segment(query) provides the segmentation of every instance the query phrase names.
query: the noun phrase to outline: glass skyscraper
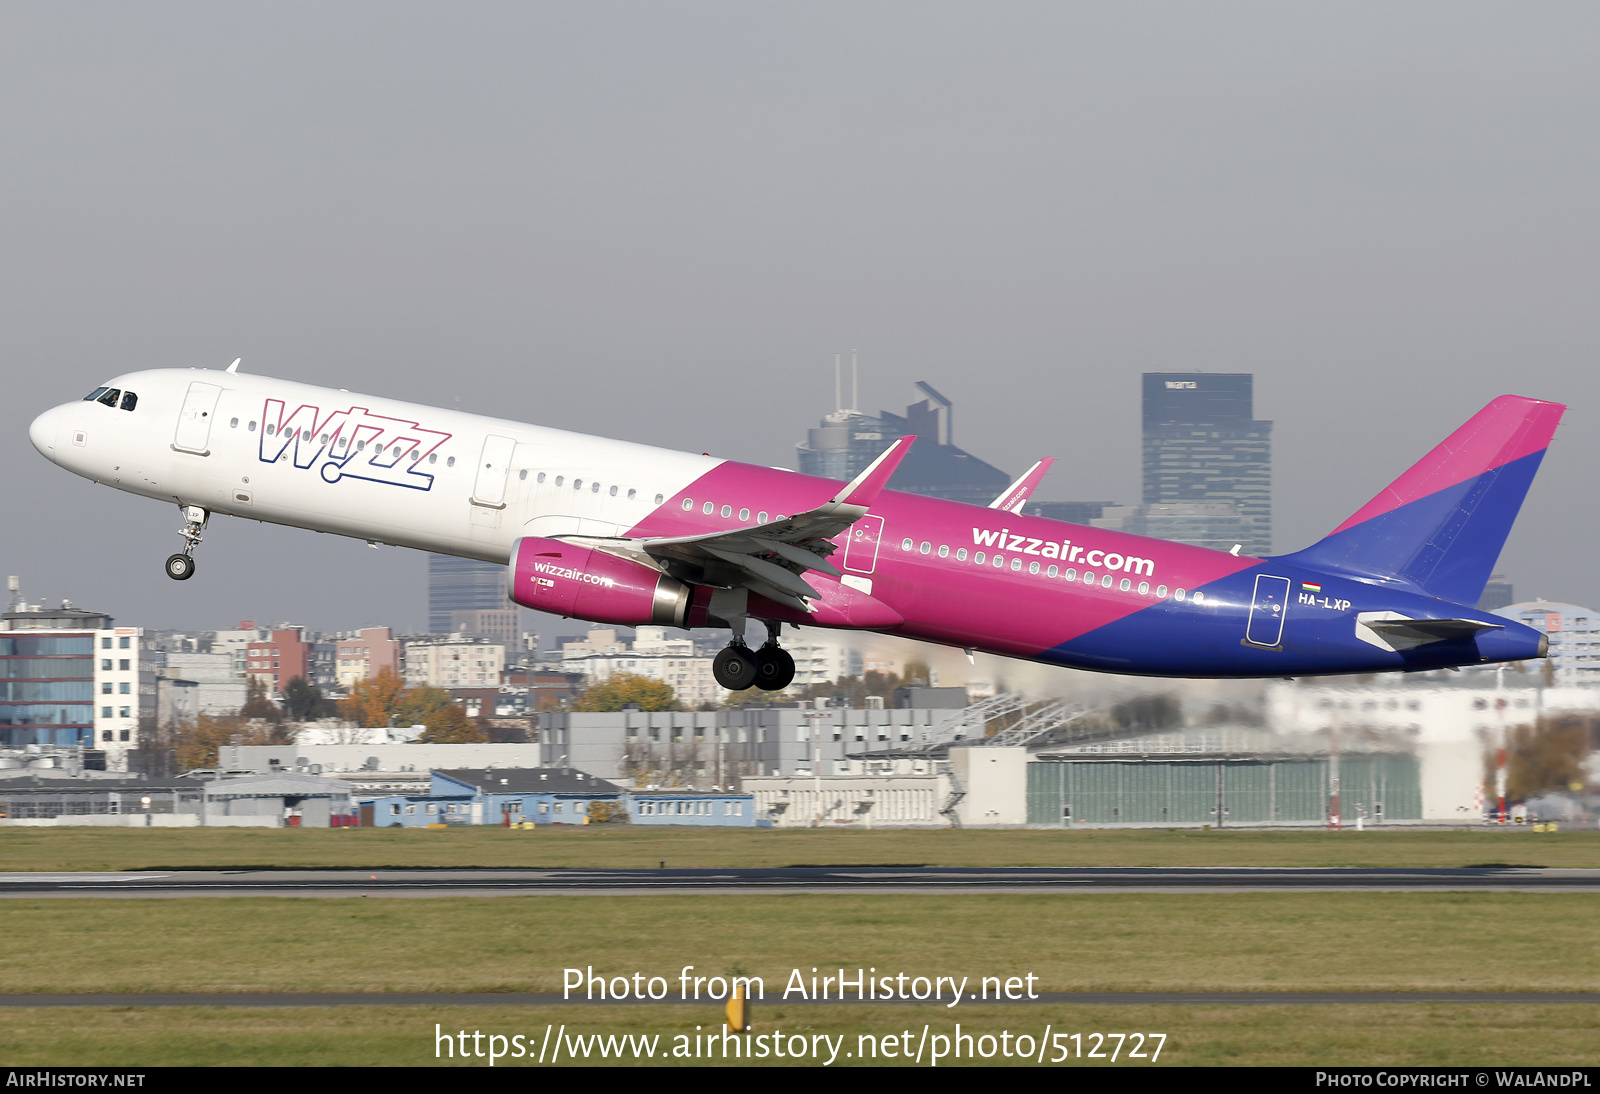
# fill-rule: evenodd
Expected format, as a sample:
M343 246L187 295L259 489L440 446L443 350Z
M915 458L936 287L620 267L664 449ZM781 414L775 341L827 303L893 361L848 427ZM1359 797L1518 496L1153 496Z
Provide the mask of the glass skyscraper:
M428 630L435 634L449 634L455 629L452 613L504 610L512 607L506 592L506 565L446 555L428 554Z
M1147 373L1143 375L1143 463L1142 496L1148 534L1161 535L1161 513L1174 515L1168 538L1215 548L1225 539L1242 544L1243 553L1258 556L1271 552L1270 437L1273 422L1253 419L1252 374L1202 373ZM1207 512L1215 513L1217 528L1206 527Z
M952 402L924 381L915 385L927 398L906 408L904 416L881 410L876 417L845 408L828 414L798 447L800 472L846 481L851 480L903 435L919 437L887 485L896 490L944 499L986 505L1000 495L1011 482L1011 476L953 445Z

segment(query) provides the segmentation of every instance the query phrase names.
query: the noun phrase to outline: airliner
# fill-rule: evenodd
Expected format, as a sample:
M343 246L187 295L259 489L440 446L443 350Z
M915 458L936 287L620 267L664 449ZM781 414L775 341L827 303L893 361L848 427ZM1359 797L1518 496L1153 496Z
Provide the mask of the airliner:
M714 659L714 676L725 688L781 690L792 682L795 662L779 643L783 624L869 631L1050 664L1122 674L1195 678L1254 678L1443 669L1545 657L1548 639L1531 628L1475 607L1565 407L1509 394L1495 399L1321 541L1293 554L1257 558L1021 514L1022 503L1049 464L1043 460L987 508L886 489L915 437L900 438L849 484L772 468L239 372L237 360L225 370L159 369L122 374L31 422L30 440L51 462L97 483L179 506L183 547L165 562L168 577L187 581L207 522L219 514L504 564L510 601L545 612L605 624L729 628L732 640ZM753 649L744 638L749 619L764 623L767 641Z

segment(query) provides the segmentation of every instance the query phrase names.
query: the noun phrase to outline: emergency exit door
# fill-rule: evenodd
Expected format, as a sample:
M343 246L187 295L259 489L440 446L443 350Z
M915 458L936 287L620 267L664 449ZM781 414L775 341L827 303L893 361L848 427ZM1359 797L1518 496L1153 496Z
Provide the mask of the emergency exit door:
M1258 574L1247 626L1246 641L1253 645L1276 647L1280 645L1287 610L1290 582L1287 578Z

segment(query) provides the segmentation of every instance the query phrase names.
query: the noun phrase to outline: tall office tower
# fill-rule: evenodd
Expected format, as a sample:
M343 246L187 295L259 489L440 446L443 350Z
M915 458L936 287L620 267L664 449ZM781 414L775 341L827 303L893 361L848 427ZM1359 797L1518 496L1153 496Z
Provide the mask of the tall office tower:
M1496 573L1491 575L1477 605L1481 610L1496 611L1515 602L1514 585L1505 575Z
M1083 525L1089 525L1104 515L1107 509L1116 508L1117 503L1110 501L1076 501L1050 502L1030 501L1025 504L1023 510L1024 514Z
M521 661L520 618L520 609L508 600L504 608L491 610L485 609L452 612L449 632L471 637L482 638L504 647L507 652L506 663Z
M1011 476L953 445L952 402L923 381L915 385L927 398L906 408L904 416L881 410L876 417L851 409L840 409L826 416L798 448L800 469L803 473L844 480L852 480L899 437L916 434L918 439L888 484L893 489L946 499L988 505L1011 483Z
M506 609L510 607L506 589L506 565L438 554L428 554L428 627L431 634L449 634L455 629L451 613Z
M1148 373L1143 375L1143 500L1147 527L1156 535L1156 526L1170 522L1173 539L1212 546L1231 535L1242 535L1243 553L1260 556L1271 551L1270 446L1271 421L1253 420L1252 374ZM1215 528L1206 527L1205 510L1214 506L1220 524ZM1165 512L1182 518L1166 522L1158 518Z

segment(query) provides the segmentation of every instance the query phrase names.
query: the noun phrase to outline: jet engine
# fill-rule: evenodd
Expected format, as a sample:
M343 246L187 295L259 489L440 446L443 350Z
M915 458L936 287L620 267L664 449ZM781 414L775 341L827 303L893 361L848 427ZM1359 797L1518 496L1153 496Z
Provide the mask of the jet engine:
M508 570L509 597L516 603L540 611L597 622L631 626L640 625L686 626L692 587L649 566L579 544L538 537L524 537L514 543Z

